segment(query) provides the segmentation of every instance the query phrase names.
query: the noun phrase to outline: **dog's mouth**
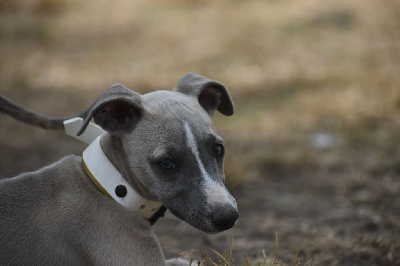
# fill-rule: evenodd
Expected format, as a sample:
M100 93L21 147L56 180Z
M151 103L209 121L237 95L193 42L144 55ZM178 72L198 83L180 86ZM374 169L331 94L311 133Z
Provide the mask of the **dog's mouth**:
M190 209L187 213L183 214L170 208L171 213L179 219L186 222L195 228L205 233L209 234L213 234L222 232L231 229L235 225L239 215L236 209L232 207L228 208L218 207L215 211L210 213L196 209Z

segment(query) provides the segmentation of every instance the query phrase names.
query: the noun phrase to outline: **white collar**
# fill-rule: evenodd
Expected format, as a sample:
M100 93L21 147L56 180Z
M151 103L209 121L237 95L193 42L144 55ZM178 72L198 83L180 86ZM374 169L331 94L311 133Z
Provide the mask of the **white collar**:
M154 215L163 205L159 202L151 201L144 198L135 191L111 162L104 153L100 142L102 129L93 124L89 125L89 132L96 132L91 134L90 138L83 139L77 136L76 135L71 128L79 128L79 124L83 123L81 118L75 118L64 122L67 134L72 136L80 140L90 144L84 151L82 157L83 166L86 172L94 184L106 195L110 197L129 210L139 213L142 216L147 219L151 219Z

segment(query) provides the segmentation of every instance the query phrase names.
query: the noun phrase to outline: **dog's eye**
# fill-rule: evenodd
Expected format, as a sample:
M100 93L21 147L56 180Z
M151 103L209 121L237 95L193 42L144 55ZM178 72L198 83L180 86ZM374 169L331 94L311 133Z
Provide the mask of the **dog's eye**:
M220 157L224 155L224 146L222 144L218 144L214 146L214 153L215 157Z
M160 168L165 171L171 171L175 169L176 167L175 163L170 160L166 159L165 159L159 162L159 164Z

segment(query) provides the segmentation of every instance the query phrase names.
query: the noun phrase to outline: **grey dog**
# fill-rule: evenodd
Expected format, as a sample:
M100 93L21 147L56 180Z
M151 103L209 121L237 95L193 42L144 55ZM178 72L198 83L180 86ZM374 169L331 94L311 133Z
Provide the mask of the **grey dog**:
M102 134L99 141L106 157L118 171L126 184L147 201L158 202L164 206L154 212L154 217L144 217L137 211L125 207L99 189L99 185L91 179L81 156L67 156L55 163L34 172L27 173L11 178L0 180L0 264L5 265L166 265L166 260L151 225L166 208L175 216L203 232L216 233L232 228L239 216L236 202L224 185L225 177L223 165L224 145L222 138L217 134L211 118L216 110L225 115L232 115L234 111L232 100L225 86L219 82L194 74L188 74L180 80L172 91L157 91L142 95L119 84L111 86L81 114L83 121L79 134L84 132L92 118L106 133ZM20 120L46 128L62 129L62 119L54 119L33 113L0 96L0 111ZM117 196L122 198L130 194L122 185L122 192L115 189Z

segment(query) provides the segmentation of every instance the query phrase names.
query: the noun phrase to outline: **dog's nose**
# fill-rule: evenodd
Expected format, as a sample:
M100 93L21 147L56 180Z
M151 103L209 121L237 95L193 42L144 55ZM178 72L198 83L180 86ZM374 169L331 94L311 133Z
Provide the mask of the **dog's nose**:
M230 205L221 205L223 206L218 206L214 208L212 216L212 220L213 224L218 230L222 231L227 230L231 228L235 225L235 223L239 216L239 214L236 208Z

